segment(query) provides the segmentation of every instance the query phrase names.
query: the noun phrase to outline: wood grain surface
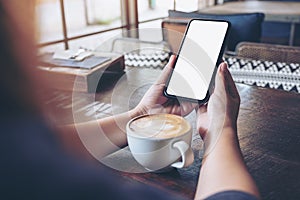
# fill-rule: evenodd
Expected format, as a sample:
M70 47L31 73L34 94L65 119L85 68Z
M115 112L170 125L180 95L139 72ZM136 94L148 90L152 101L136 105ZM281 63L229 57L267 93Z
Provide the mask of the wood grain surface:
M300 95L295 93L246 85L242 84L237 84L241 99L240 113L238 119L238 132L240 144L246 163L259 188L263 199L300 199ZM174 169L165 173L130 173L133 172L143 172L142 168L133 158L129 150L125 148L107 157L103 162L108 165L115 164L122 167L122 171L116 170L114 171L126 179L133 182L137 181L144 184L150 185L179 194L190 199L194 198L200 168L203 154L202 141L195 130L195 113L191 113L187 118L193 125L194 129L192 146L195 156L195 161L191 166L184 169ZM104 83L100 83L102 89L96 94L92 95L82 93L79 99L87 99L86 104L97 102L101 105L110 105L109 115L106 110L105 116L126 111L136 105L150 86L160 74L162 70L143 68L127 68L124 75L117 81L108 85Z
M250 172L257 183L263 199L300 199L300 193L300 95L298 94L272 89L263 88L241 84L237 84L241 99L240 113L238 119L238 133L241 147L245 160ZM193 146L195 157L195 161L189 168L172 170L166 173L135 173L117 172L127 179L136 181L178 193L190 199L193 199L196 187L203 154L202 141L194 129ZM142 68L140 69L128 68L126 80L119 85L127 86L121 89L126 88L133 92L122 91L117 94L122 99L119 103L124 105L120 107L133 107L137 104L151 84L160 74L160 70L148 69ZM120 159L120 165L129 165L132 171L137 170L140 166L129 159L130 153L124 156L124 153L117 153L111 158L116 158ZM188 115L188 119L194 126L195 122L195 113Z

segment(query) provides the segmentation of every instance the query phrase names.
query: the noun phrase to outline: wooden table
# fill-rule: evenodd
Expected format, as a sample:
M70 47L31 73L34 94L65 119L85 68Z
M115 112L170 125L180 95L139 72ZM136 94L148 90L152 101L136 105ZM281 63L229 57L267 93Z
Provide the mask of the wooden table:
M300 199L300 104L300 94L292 93L272 89L262 88L241 84L237 84L241 99L241 103L240 112L238 120L238 129L241 148L250 171L259 187L263 199ZM125 172L115 171L128 180L140 182L144 184L151 185L180 194L190 199L193 199L197 183L203 153L202 142L195 130L192 145L195 155L195 161L192 166L185 169L173 170L167 173L129 173L132 172L142 172L141 166L136 163L130 153L126 148L107 157L105 161L108 165L118 166ZM142 97L144 93L160 73L160 70L141 68L128 68L125 77L117 86L114 90L118 95L114 94L112 97L108 89L105 95L101 93L97 95L99 102L102 99L119 97L119 100L113 102L114 106L118 107L120 112L125 111L127 107L132 107L137 104ZM188 120L195 125L195 113L188 115Z
M300 2L290 2L268 1L240 1L236 2L228 2L223 4L199 10L204 13L228 14L229 13L245 13L260 12L265 14L265 21L281 22L290 23L291 25L289 43L291 45L293 45L295 34L295 27L297 23L300 23Z
M300 199L300 106L300 95L296 93L292 93L278 90L263 88L241 84L237 84L241 99L241 104L238 122L238 131L241 148L245 158L246 163L259 188L263 199L282 199L289 200ZM194 197L202 159L203 153L202 141L196 132L194 127L193 142L192 146L195 156L195 162L188 168L175 170L165 173L130 173L133 172L143 172L141 166L137 164L130 153L127 148L121 150L105 158L102 162L110 166L114 166L120 170L113 170L126 179L131 182L139 182L143 184L150 185L181 195L190 199ZM87 103L94 102L87 108L85 113L89 113L94 110L90 108L96 103L99 108L101 115L96 113L98 117L110 115L112 113L123 112L137 104L151 84L159 75L161 70L157 69L141 68L131 68L127 67L126 72L116 85L111 83L109 86L103 87L101 91L95 95L89 94L82 94L78 101L85 99ZM186 118L195 126L195 113L192 113ZM63 108L71 107L69 103L55 103ZM59 99L66 99L66 97L60 95ZM72 102L77 104L78 109L82 110L81 106L78 106L77 102Z

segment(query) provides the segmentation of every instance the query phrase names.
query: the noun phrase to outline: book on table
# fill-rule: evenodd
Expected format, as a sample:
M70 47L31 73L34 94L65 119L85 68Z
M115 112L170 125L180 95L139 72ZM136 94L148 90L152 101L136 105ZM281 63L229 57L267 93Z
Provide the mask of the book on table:
M51 85L55 88L63 90L71 90L83 92L96 92L100 84L107 84L112 79L120 77L120 75L124 73L125 64L124 63L124 56L121 54L112 53L108 52L92 52L92 56L90 56L80 61L77 61L73 59L53 59L53 53L47 53L40 56L38 68L42 74L47 80L51 82Z

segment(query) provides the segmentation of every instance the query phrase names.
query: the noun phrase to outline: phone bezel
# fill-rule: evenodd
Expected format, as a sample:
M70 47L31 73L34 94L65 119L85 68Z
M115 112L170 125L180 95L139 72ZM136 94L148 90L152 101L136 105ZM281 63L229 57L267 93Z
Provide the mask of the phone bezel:
M170 94L167 93L167 89L171 78L174 71L174 69L172 71L166 83L164 90L164 95L169 98L175 98L179 100L189 101L194 102L199 104L203 104L207 102L212 92L214 85L215 77L219 64L223 61L222 57L226 46L228 37L230 30L231 25L229 21L224 20L204 19L200 19L194 18L189 21L186 28L184 35L180 44L180 47L176 56L174 63L174 68L176 67L176 64L180 54L183 45L190 26L193 21L209 21L227 23L227 27L225 35L218 56L217 60L210 82L205 98L201 100L181 96L177 96Z

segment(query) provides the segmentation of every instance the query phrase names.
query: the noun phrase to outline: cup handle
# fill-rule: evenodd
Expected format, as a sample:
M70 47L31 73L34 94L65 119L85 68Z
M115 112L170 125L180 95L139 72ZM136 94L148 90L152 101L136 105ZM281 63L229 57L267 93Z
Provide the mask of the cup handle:
M178 141L173 144L173 147L178 149L181 154L181 158L182 160L183 161L174 163L170 166L177 168L182 168L188 166L193 163L194 159L194 155L192 150L191 148L186 142L182 141Z

